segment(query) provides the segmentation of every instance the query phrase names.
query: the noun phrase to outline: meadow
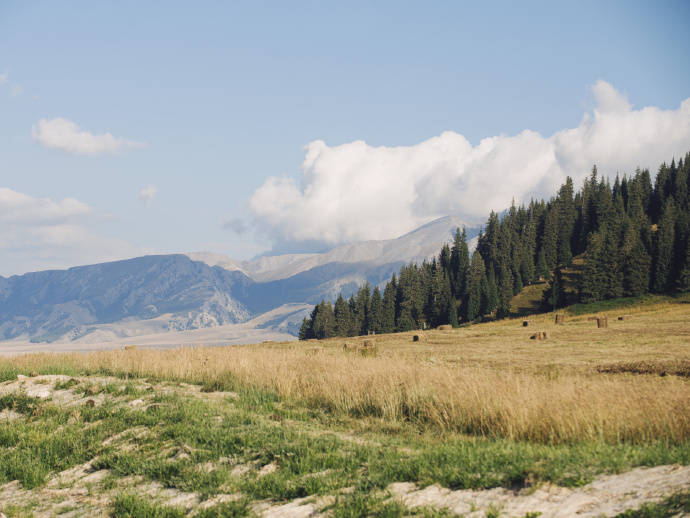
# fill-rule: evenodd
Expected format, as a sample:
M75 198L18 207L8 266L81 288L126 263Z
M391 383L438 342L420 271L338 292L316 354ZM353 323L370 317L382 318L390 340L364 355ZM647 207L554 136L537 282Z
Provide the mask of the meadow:
M395 484L409 483L420 489L434 485L454 491L500 489L520 492L551 485L578 489L600 476L647 466L690 465L690 299L652 296L564 309L565 323L556 326L553 312L451 329L327 340L226 347L200 347L161 351L141 348L76 354L39 354L0 359L0 410L8 416L0 426L0 503L6 516L55 515L158 516L299 515L307 510L334 516L386 515L452 516L461 512L438 505L408 505L393 496ZM688 505L683 483L664 499L658 496L644 512L673 513ZM467 513L488 516L509 508L489 505L467 506ZM592 314L608 316L608 328L599 329ZM536 331L546 331L547 340L529 339Z

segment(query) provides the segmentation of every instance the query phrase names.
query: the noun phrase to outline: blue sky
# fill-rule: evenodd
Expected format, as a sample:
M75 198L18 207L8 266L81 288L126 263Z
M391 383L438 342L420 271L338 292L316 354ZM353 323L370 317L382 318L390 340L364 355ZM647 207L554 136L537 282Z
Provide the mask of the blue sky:
M689 112L680 106L690 95L690 52L687 37L690 2L291 2L0 2L0 188L7 189L0 200L1 275L154 252L210 250L245 259L270 249L313 249L358 239L393 237L448 211L479 221L508 195L493 196L492 181L503 178L498 168L529 189L514 196L547 195L564 174L586 174L593 160L625 173L632 164L656 168L658 160L690 150ZM645 140L649 152L627 153L615 139L603 152L586 135L601 135L596 142L607 142L611 134L643 135L651 123L667 147ZM66 144L77 128L97 138L109 132L115 139L111 147L81 148ZM550 138L563 130L581 128L578 146L587 141L582 161L560 159L562 149L574 149L567 136ZM583 128L583 116L599 122L598 113L610 113L627 101L628 116L602 118L599 125ZM415 186L388 199L377 194L398 180ZM489 152L480 146L482 139L520 136L521 140L499 140ZM62 118L75 127L56 124Z

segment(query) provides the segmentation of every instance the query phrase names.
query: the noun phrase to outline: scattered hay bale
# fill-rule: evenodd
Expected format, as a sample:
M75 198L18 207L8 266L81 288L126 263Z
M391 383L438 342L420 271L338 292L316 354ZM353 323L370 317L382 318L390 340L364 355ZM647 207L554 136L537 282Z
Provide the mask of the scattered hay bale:
M603 316L605 317L599 317L597 320L597 327L600 328L607 328L608 326L608 322L607 317Z
M346 350L353 349L354 346L352 344L348 344L346 341L343 345L343 350Z
M540 331L530 336L530 339L535 340L543 340L547 339L547 333L543 331Z
M565 315L563 314L557 314L555 318L555 324L559 325L565 323Z
M599 317L597 316L592 316L587 318L587 321L595 321L599 319Z
M136 350L137 348L137 346L135 345L125 345L124 348L125 351Z
M629 315L620 315L622 316L618 316L618 320L621 321L626 320L632 317Z
M29 375L29 377L35 377L39 376L39 373L35 371L31 371Z
M442 331L451 330L453 329L452 325L448 325L450 324L446 325L441 325L437 327L437 329Z
M413 336L413 342L419 342L424 341L424 335L422 334L416 334L414 335Z
M365 340L367 339L363 340L362 345L365 348L369 348L374 347L374 342L371 340Z
M528 327L529 325L529 321L525 320L522 322L522 326L524 327Z

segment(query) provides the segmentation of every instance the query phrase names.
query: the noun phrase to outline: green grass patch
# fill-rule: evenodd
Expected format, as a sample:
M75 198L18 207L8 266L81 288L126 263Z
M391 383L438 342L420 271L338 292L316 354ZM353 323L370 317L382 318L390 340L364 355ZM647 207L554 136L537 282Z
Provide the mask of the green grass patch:
M672 496L659 503L651 503L645 504L637 510L629 510L616 516L618 518L665 518L675 516L683 516L690 512L690 492L684 492Z
M152 503L149 499L141 497L131 493L127 493L118 496L115 500L111 516L114 518L183 518L187 514L181 509Z

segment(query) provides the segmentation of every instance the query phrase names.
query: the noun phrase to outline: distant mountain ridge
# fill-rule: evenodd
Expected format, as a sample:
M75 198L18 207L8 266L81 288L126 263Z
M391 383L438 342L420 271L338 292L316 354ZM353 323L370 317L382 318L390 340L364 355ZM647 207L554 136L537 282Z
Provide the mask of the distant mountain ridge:
M264 256L248 261L237 261L221 254L199 252L186 254L192 259L202 261L212 266L220 266L229 270L239 270L257 282L265 282L288 278L310 269L332 263L368 263L374 265L396 263L421 262L437 255L442 244L452 240L452 234L455 229L464 227L468 228L468 238L475 238L480 228L476 225L470 225L456 216L447 216L435 220L395 239L363 241L339 246L323 253L299 254L288 254L273 256Z
M0 340L21 340L39 342L67 341L90 343L132 336L182 332L213 327L233 326L254 319L257 328L272 332L296 334L299 322L307 311L304 304L316 304L323 298L333 300L341 291L346 297L366 281L375 285L383 283L405 263L420 262L437 254L442 244L451 240L454 229L464 223L457 218L450 217L439 219L396 239L355 243L338 247L321 254L292 254L239 261L217 254L186 254L154 255L119 261L59 270L35 272L0 279ZM298 310L286 310L285 315L259 324L256 316L292 304L301 304ZM478 228L469 228L469 237L476 236ZM253 339L260 335L252 332Z

